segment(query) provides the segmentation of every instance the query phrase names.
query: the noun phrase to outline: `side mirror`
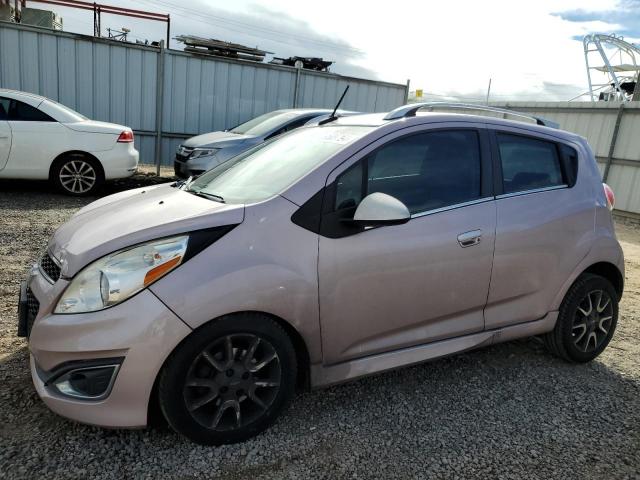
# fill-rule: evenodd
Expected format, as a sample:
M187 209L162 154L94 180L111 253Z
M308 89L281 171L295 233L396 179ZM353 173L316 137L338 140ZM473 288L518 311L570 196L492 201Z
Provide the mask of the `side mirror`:
M409 221L411 217L409 210L404 203L394 197L380 192L376 192L368 195L361 201L354 214L352 222L358 225L367 226L373 226L396 225L405 223Z

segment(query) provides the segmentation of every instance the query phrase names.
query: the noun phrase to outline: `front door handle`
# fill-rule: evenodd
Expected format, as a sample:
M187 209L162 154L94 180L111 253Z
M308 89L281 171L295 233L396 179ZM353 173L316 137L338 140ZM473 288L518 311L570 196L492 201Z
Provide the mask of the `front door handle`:
M457 239L460 246L464 248L476 245L480 243L482 235L482 230L474 230L468 232L462 233L458 235Z

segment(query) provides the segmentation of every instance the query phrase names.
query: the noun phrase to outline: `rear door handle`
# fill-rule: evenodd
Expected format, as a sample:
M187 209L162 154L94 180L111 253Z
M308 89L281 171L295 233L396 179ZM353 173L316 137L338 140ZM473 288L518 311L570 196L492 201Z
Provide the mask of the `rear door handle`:
M457 239L460 246L464 248L476 245L480 243L482 234L482 230L475 230L463 233L458 235Z

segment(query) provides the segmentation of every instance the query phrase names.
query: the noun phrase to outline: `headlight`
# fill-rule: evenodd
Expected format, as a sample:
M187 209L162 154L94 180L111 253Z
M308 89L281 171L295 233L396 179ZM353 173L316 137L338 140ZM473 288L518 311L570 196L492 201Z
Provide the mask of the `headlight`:
M211 156L218 152L221 148L195 148L189 158L189 159L193 159L201 157Z
M88 265L68 285L56 307L54 313L79 313L97 311L122 302L176 268L183 261L187 247L189 236L185 235L153 241L110 254Z

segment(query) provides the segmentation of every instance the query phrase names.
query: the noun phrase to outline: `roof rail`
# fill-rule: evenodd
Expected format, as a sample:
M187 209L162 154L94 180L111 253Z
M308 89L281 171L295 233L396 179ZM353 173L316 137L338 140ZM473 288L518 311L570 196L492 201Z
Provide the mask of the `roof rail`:
M483 105L448 102L424 102L418 103L408 104L397 108L388 113L383 120L391 120L415 116L417 111L423 108L430 108L432 112L434 108L444 108L448 109L457 108L467 110L474 110L487 112L498 113L524 118L535 121L536 124L553 128L559 128L559 124L555 122L525 113L502 108L492 107Z

